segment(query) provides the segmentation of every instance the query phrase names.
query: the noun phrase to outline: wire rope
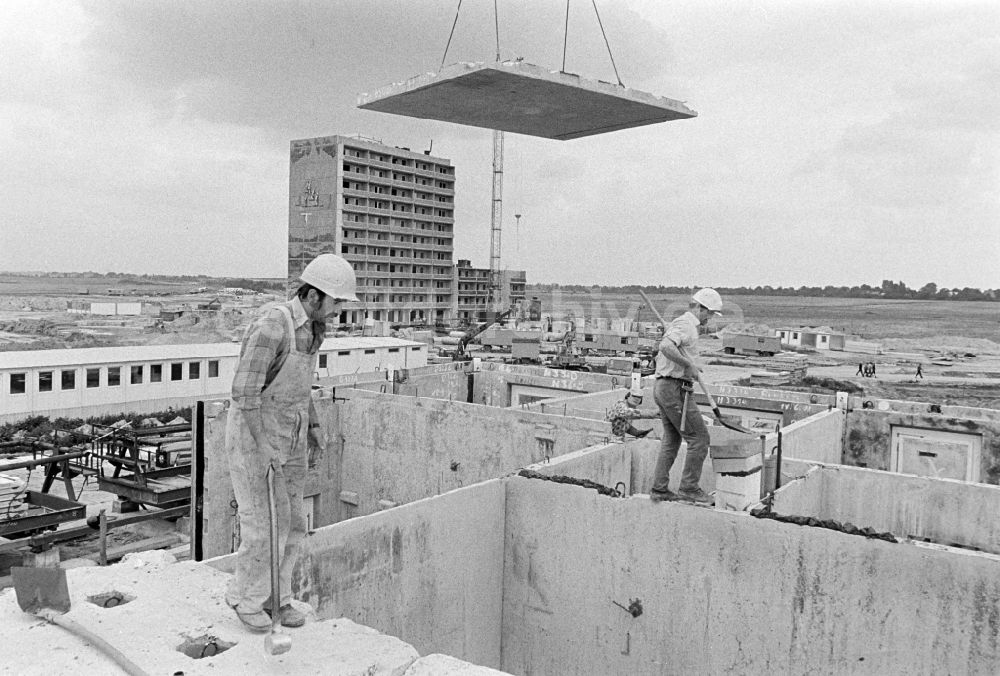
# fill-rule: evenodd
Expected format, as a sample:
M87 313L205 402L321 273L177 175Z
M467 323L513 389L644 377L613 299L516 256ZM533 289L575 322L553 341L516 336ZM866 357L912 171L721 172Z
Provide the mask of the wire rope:
M566 61L566 57L568 34L568 26L569 14L570 0L566 0L566 12L564 30L564 40L562 64L561 72L565 73Z
M496 48L496 61L499 63L501 59L500 51L499 30L498 11L497 0L494 0L494 10L495 26Z
M442 57L440 69L443 69L447 55L457 23L462 3L462 0L459 0L454 21L451 29L444 53Z
M619 86L624 87L618 72L613 56L608 39L603 26L596 3L596 0L592 0L593 5L602 34L608 50L609 55L616 77Z

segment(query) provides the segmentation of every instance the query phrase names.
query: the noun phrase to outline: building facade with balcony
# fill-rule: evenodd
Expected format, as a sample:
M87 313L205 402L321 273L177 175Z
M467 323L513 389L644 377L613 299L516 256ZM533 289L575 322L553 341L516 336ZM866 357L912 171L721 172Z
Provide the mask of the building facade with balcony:
M452 321L455 309L455 277L453 259L455 171L449 160L379 143L369 138L336 136L291 141L287 278L291 288L307 263L320 253L339 253L356 269L359 302L346 304L340 322L360 325L365 319L382 320L407 325Z
M459 322L471 323L487 320L490 279L490 272L488 268L473 268L470 260L460 259L455 267L456 308L454 316ZM525 298L526 275L524 271L502 270L500 277L500 310L503 311L521 303Z

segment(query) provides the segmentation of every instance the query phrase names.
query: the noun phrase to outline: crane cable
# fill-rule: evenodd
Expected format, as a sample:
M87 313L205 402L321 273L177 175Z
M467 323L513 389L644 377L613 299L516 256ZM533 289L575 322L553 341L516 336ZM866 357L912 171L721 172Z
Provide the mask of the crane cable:
M602 35L606 45L611 63L619 86L625 86L620 77L606 33L597 7L596 0L592 0L592 5L594 9ZM439 69L443 69L458 20L463 0L458 0L456 13ZM564 25L564 39L562 65L561 72L565 73L568 38L568 28L570 0L566 0L566 11ZM499 34L498 0L494 0L495 37L496 45L496 60L499 64L501 60Z
M459 0L454 21L449 36L444 52L439 70L443 69L452 38L457 24L458 18L462 3L462 0Z
M498 13L498 9L497 4L498 0L494 0L495 33L496 39L496 62L499 63L501 59L500 53L499 32Z
M443 56L439 70L444 68L446 58L454 33L457 23L462 3L462 0L459 0L457 6L456 13ZM495 37L496 43L496 61L499 63L501 59L500 51L499 30L498 8L497 4L498 0L494 0Z
M607 36L596 4L596 0L592 0L592 4L594 9L603 38L605 42L614 72L619 86L624 87L616 66ZM566 10L564 28L564 38L562 67L561 72L566 73L566 55L568 39L568 27L570 0L566 0Z
M624 85L618 73L608 39L604 30L602 22L596 4L596 0L592 0L593 5L602 34L608 50L609 55L616 77L619 86L624 87Z

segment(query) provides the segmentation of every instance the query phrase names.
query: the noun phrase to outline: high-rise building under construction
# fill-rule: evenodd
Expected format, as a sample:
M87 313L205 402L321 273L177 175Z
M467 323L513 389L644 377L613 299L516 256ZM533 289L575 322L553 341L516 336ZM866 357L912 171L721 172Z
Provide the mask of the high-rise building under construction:
M359 324L367 318L409 325L451 320L456 312L453 258L455 171L449 160L403 148L386 146L374 140L340 135L291 141L288 248L288 280L291 285L308 262L321 252L341 253L356 270L360 302L348 304L340 321Z

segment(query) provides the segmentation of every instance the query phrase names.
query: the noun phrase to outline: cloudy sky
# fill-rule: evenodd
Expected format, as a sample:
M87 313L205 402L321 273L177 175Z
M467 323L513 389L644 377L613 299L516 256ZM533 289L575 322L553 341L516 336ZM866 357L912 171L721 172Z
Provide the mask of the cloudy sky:
M753 285L879 284L886 277L918 287L929 280L948 287L1000 288L1000 2L861 0L603 0L598 5L622 81L629 87L684 101L699 117L564 142L506 135L503 264L537 282ZM285 272L289 140L356 133L447 157L457 166L455 256L489 265L491 132L356 109L357 94L439 68L458 2L454 0L145 0L3 0L0 14L0 270L112 271L281 277ZM499 0L501 55L553 69L561 67L565 3L560 0ZM566 70L591 79L616 80L590 1L571 2ZM495 59L493 2L465 1L446 63Z

